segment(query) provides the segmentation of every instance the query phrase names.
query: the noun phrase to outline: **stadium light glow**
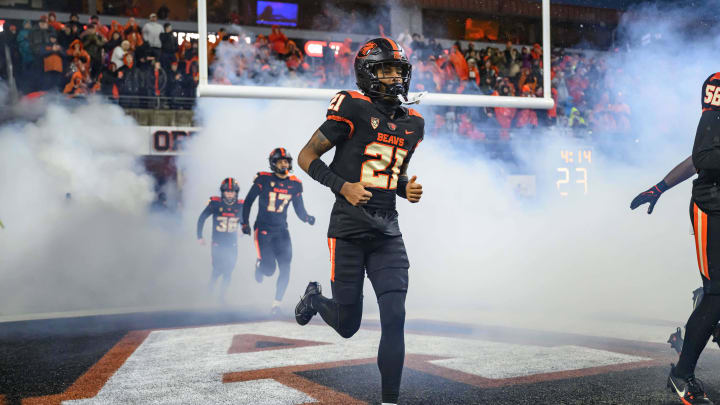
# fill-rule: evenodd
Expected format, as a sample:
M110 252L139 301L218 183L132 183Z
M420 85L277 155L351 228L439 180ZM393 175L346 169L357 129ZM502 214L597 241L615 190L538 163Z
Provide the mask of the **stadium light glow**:
M550 59L551 48L550 37L550 0L542 0L543 98L476 95L436 93L428 93L422 100L423 105L465 106L472 107L496 107L542 109L551 109L554 105L554 101L551 96ZM257 98L264 99L308 100L327 101L339 90L333 89L316 89L285 87L225 85L208 84L208 65L207 60L208 50L206 41L199 41L199 81L197 89L197 97ZM207 0L198 0L198 29L200 38L207 38Z

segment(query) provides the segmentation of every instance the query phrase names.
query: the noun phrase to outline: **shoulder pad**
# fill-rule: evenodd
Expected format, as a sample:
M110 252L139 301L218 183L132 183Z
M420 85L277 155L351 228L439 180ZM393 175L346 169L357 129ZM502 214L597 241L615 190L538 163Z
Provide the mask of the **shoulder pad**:
M299 179L299 178L294 175L290 175L289 178L289 180L294 181L301 183L303 182Z
M241 199L237 201L237 204L241 204L240 205L244 204L244 201L245 200Z
M347 94L351 96L354 99L359 99L364 100L368 102L372 102L370 98L357 91L347 91Z
M408 114L411 116L416 116L420 118L423 118L421 114L414 109L412 108L408 108Z
M212 196L211 198L210 196L210 201L217 201L217 202L221 201L221 198L217 196Z
M258 176L269 176L273 174L269 172L257 172Z

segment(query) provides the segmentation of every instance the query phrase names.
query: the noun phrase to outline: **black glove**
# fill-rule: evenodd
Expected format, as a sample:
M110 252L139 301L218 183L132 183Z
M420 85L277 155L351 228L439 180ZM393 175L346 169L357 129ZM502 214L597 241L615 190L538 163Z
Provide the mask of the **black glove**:
M249 225L245 223L241 225L241 227L242 233L247 235L251 235L251 230Z
M667 185L664 180L647 190L641 193L633 199L631 203L630 208L634 210L642 204L649 203L647 214L651 214L656 203L662 193L669 189Z
M315 217L310 215L308 215L306 219L306 221L310 226L314 225L315 221Z

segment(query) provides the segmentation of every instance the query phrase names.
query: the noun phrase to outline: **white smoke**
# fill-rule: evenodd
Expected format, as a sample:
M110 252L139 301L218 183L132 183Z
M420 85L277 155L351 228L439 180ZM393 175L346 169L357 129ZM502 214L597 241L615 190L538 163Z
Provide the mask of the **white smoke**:
M628 208L631 198L661 179L668 170L689 155L699 111L699 91L702 81L718 68L714 64L715 38L687 40L671 22L691 18L685 10L663 10L661 19L652 18L657 11L644 8L622 24L633 48L610 56L614 81L623 89L635 126L630 141L609 147L602 133L594 133L595 145L539 130L533 142L516 141L516 151L527 163L523 172L537 174L537 198L520 200L507 180L510 166L466 151L467 145L428 135L411 161L409 171L426 188L422 203L413 205L399 199L400 222L411 262L411 278L408 305L409 318L431 312L449 317L474 310L554 317L572 314L684 321L690 310L690 293L699 283L688 219L689 182L663 194L652 216ZM136 166L135 155L147 139L133 135L137 128L118 108L94 102L75 109L52 107L40 122L0 130L0 218L7 228L0 231L0 294L3 313L169 304L192 304L210 299L202 296L210 271L210 251L195 243L195 223L209 196L217 195L221 179L233 175L241 184L241 198L248 190L256 172L267 170L267 156L274 147L283 146L295 156L324 118L325 103L281 101L223 100L201 100L197 111L204 129L188 146L187 154L182 158L184 207L180 223L147 216L145 208L153 198L153 181ZM329 296L329 270L326 237L332 194L303 173L295 164L295 173L303 180L307 212L318 217L314 228L298 220L292 211L288 215L294 254L290 285L283 305L289 310L309 280L320 280ZM275 276L259 285L252 279L256 252L251 238L239 235L239 256L228 298L232 305L266 310L273 298ZM561 149L575 150L593 146L593 163L588 166L588 196L576 182L569 197L559 197L556 187ZM641 37L650 32L664 41L642 47ZM366 283L366 310L374 311L374 294ZM72 192L72 203L65 203L64 193Z

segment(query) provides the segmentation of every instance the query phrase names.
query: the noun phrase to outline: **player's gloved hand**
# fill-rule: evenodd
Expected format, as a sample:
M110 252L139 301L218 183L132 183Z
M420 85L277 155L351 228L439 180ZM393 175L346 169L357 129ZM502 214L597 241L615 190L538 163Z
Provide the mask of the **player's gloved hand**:
M422 194L422 185L416 182L418 176L413 176L408 183L406 187L406 197L409 202L414 203L419 202Z
M308 215L306 219L306 222L311 226L315 224L315 217L310 215Z
M354 206L362 205L367 203L372 196L371 192L365 189L365 184L359 182L355 183L345 182L340 190L340 194L344 196L348 202Z
M669 188L664 180L647 190L641 193L633 199L631 203L630 208L634 210L642 204L649 203L647 214L651 214L657 201L663 192L664 192Z
M199 244L203 246L207 244L206 243L204 239L205 238L199 238L198 241Z
M241 229L243 234L249 235L251 234L251 230L249 224L245 224L247 223L241 225Z

